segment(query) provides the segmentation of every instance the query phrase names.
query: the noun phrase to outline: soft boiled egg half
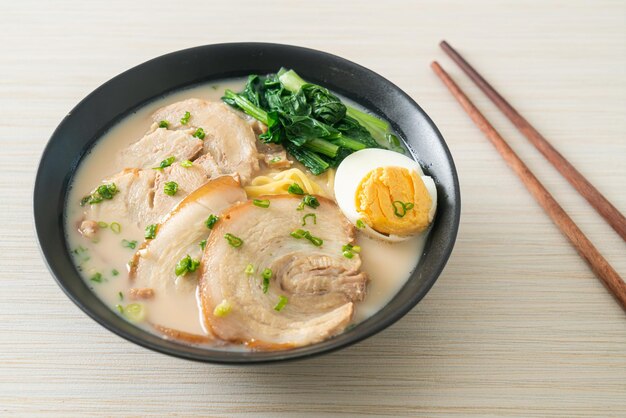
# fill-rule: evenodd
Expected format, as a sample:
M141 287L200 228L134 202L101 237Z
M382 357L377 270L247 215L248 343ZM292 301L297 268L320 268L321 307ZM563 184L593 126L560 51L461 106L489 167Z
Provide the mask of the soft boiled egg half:
M424 231L434 219L437 203L437 195L435 183L431 177L425 175L417 162L406 156L396 152L382 149L365 149L356 152L345 158L337 168L334 185L334 191L337 202L341 210L352 223L370 236L387 241L399 241L408 239Z

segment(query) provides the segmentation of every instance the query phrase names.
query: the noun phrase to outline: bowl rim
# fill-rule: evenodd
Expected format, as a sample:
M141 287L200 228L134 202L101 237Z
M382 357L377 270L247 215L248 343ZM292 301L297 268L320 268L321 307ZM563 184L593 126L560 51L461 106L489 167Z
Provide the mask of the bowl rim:
M338 350L358 343L382 331L402 318L424 298L438 279L445 267L455 245L460 224L461 204L460 187L456 167L450 151L440 131L427 113L403 90L383 76L359 64L336 55L315 49L287 44L262 42L226 42L202 45L170 52L143 62L128 69L103 83L77 103L54 130L43 150L38 165L33 190L33 223L40 253L49 271L56 282L69 299L93 320L113 333L133 343L156 352L192 361L217 364L262 364L307 359ZM202 349L207 355L199 355L182 349L190 346L179 343L174 344L174 348L165 345L166 339L157 336L163 343L153 343L140 334L128 332L103 319L73 292L65 284L60 275L50 263L40 220L37 216L37 207L43 203L38 201L38 192L42 187L44 173L42 168L55 139L74 113L92 99L108 89L110 85L152 64L179 56L201 51L205 53L212 48L225 48L286 48L309 54L322 56L356 68L365 73L381 80L398 94L419 113L436 136L450 165L453 190L450 197L454 204L452 218L452 226L436 267L419 292L415 292L405 303L362 332L349 339L333 344L335 338L327 339L325 346L319 346L320 343L289 350L270 352L275 355L263 358L245 357L222 358L218 353L232 353L231 351ZM164 91L164 95L193 86L192 83ZM118 121L110 120L112 126L128 115L132 110L123 114ZM135 106L138 108L155 99L151 98ZM87 153L86 151L78 158L77 167ZM75 272L80 279L80 274Z

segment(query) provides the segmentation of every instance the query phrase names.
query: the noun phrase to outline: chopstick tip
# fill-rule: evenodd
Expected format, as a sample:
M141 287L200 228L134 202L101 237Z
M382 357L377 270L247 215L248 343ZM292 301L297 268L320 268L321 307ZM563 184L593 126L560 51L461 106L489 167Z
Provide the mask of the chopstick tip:
M446 40L441 40L439 44L440 47L442 48L449 47L449 45Z

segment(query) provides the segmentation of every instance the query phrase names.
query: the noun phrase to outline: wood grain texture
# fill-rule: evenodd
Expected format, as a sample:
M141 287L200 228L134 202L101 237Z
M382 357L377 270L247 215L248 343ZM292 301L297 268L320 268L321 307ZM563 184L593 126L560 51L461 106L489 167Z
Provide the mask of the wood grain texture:
M508 144L442 67L435 60L431 65L434 71L475 124L491 142L504 160L520 179L537 202L560 230L566 236L582 258L587 262L598 278L606 287L626 312L626 284L620 276L585 235L528 167L511 148Z
M509 119L517 128L589 203L609 224L620 236L626 242L626 217L621 213L561 154L550 144L546 138L537 131L531 123L527 120L475 70L458 52L445 41L441 41L440 46L448 55L465 73ZM626 293L621 301L626 309Z
M259 11L259 2L57 1L42 2L24 0L3 4L0 20L0 162L2 229L0 235L0 416L355 416L470 416L577 417L626 415L626 323L623 312L444 88L428 66L433 59L439 60L620 274L626 275L626 245L488 100L439 49L438 42L444 38L462 52L471 51L472 63L622 212L626 211L626 118L626 8L622 1L541 1L503 2L495 0L366 3L357 1L267 2ZM31 207L33 179L40 154L55 126L79 100L112 76L157 55L200 44L247 40L289 43L325 50L365 65L396 83L417 101L437 123L449 145L459 171L463 200L462 223L456 248L442 276L425 299L403 319L380 334L346 350L308 361L248 368L191 363L147 351L114 336L81 313L61 292L42 262L33 233ZM259 14L269 9L273 20Z

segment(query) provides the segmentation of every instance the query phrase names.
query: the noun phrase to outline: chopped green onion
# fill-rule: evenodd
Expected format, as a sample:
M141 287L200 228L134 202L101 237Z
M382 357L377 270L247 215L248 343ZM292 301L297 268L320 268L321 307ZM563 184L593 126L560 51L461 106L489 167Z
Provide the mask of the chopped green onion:
M203 129L204 128L198 127L192 136L202 140L205 138L205 133Z
M254 274L254 266L252 264L248 264L245 269L244 272L245 274L250 275Z
M304 209L304 202L301 202L298 206L296 210L299 211L305 210Z
M161 120L159 123L159 128L163 128L167 129L169 126L169 122L166 120Z
M219 217L212 214L206 219L205 224L209 229L213 229L213 228L215 224L219 219Z
M254 199L253 202L254 205L258 207L264 208L268 208L270 205L270 201L267 199Z
M237 248L239 247L243 244L243 240L240 238L235 236L230 233L225 233L224 237L232 247Z
M133 303L128 305L123 309L123 313L126 318L133 322L140 322L144 320L146 313L143 305L139 303Z
M160 170L161 170L167 167L171 166L171 164L175 161L175 157L173 156L171 156L166 159L161 161L159 165L159 167L153 167L153 169Z
M180 120L180 123L183 125L187 125L191 116L190 112L186 111L184 115Z
M174 196L177 193L178 189L178 184L173 181L169 181L171 182L166 182L164 186L164 193L170 196Z
M307 231L300 229L296 229L290 233L291 236L297 239L301 239L301 238L305 237Z
M111 231L115 233L115 234L119 234L121 231L121 225L117 222L112 222L111 224L110 222L110 227Z
M307 195L302 199L304 200L302 202L306 205L314 209L320 206L320 204L316 197L315 197L311 195Z
M361 247L357 245L356 245L347 244L342 247L342 253L345 257L350 259L354 257L354 253L360 253L361 249Z
M401 218L405 216L408 210L410 210L414 208L414 203L410 202L395 201L392 203L395 216L399 217Z
M145 239L154 239L156 235L157 228L157 224L153 224L146 226L144 236Z
M319 238L314 236L308 231L300 229L299 229L292 231L290 234L291 236L297 239L305 238L311 242L314 245L319 247L323 244L323 240Z
M223 317L230 313L232 309L232 307L228 302L228 301L224 299L221 303L216 306L213 312L214 316L219 317Z
M304 191L298 183L292 183L288 188L288 193L298 195L304 195Z
M279 312L285 307L288 302L288 298L285 296L281 295L278 302L274 307L274 311L275 310Z
M123 302L124 297L123 293L120 291L119 293L118 291L118 296L121 302L122 300Z
M193 164L193 162L189 160L185 160L180 163L180 164L182 167L187 168L191 167Z
M304 215L302 219L302 226L306 226L306 220L308 217L312 217L314 225L315 223L316 225L316 214L309 213L309 214Z
M205 249L207 242L207 240L205 239L201 241L200 241L199 245L203 251Z
M126 248L134 249L136 248L137 242L136 240L130 241L123 239L122 242L122 246Z
M124 313L124 309L121 304L116 304L115 307L121 315L122 314Z
M262 285L262 289L264 294L268 292L270 281L272 277L272 270L268 268L265 268L262 273L262 280L263 278Z
M100 222L97 222L98 227L103 229L108 227L109 226L108 223L102 221L98 221Z
M175 271L176 276L182 276L189 272L195 272L199 266L200 262L199 260L193 259L188 255L182 259L176 264Z
M349 259L352 259L354 255L355 254L351 251L343 251L343 256Z
M360 253L361 249L361 247L357 245L353 245L355 246L352 246L352 251L356 253Z
M279 156L274 156L276 157L271 158L269 162L269 163L274 164L272 163L276 163L282 160L283 159Z
M361 228L359 229L365 228L366 225L365 224L361 219L358 219L356 222L356 224L357 228Z
M100 203L104 200L111 200L119 191L115 183L100 185L95 191L81 199L80 203L81 207L88 203L91 204L95 204Z
M103 279L102 276L102 274L98 272L97 272L91 276L90 280L97 283L101 283Z
M111 272L111 273L113 276L117 276L119 275L119 271L115 269L114 268Z

